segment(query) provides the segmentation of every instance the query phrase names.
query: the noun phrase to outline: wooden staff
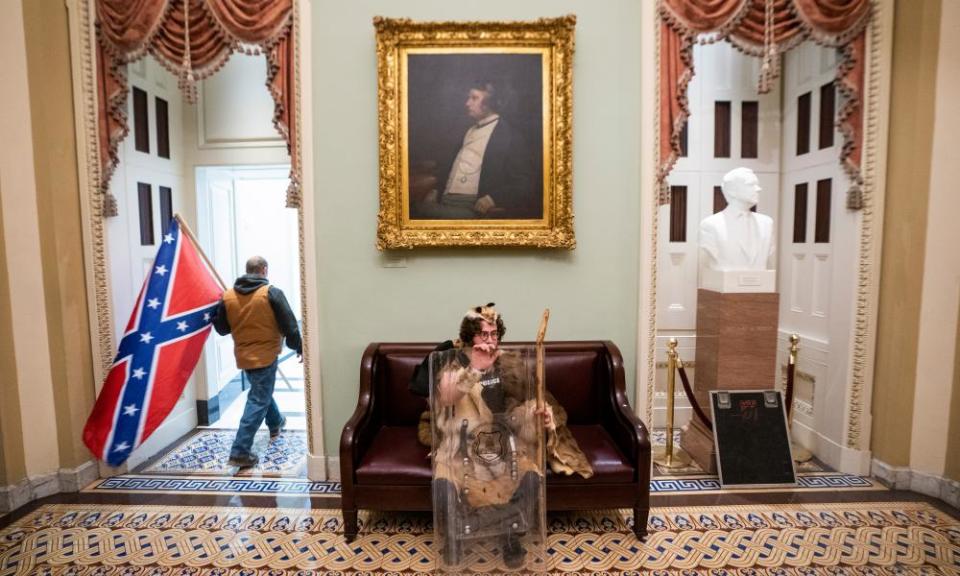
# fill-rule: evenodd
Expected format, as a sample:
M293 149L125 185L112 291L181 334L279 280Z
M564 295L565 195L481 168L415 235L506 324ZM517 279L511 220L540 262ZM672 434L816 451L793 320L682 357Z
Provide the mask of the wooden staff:
M545 309L542 316L537 335L535 349L536 347L536 407L541 419L545 411L544 401L545 387L545 360L544 341L550 313L549 309ZM537 434L538 442L538 458L545 458L544 445L544 434L542 430Z
M181 230L191 241L218 282L222 290L226 291L226 285L205 253L188 225L178 212L174 216L175 220L179 223Z

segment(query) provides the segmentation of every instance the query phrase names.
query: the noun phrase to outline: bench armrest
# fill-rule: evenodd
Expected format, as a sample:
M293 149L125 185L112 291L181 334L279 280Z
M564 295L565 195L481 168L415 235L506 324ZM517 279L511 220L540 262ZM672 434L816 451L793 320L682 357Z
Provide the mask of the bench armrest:
M605 377L608 388L605 398L603 420L604 426L622 452L635 464L638 476L636 481L645 486L649 484L651 459L651 448L648 430L644 424L631 408L625 392L625 380L622 356L617 346L612 341L603 341L607 352L606 357Z
M376 432L381 426L380 419L376 412L375 401L373 397L373 385L377 370L375 359L380 343L371 343L366 348L361 359L358 402L354 412L342 429L340 444L340 454L341 482L346 489L348 483L352 487L355 469L368 449Z

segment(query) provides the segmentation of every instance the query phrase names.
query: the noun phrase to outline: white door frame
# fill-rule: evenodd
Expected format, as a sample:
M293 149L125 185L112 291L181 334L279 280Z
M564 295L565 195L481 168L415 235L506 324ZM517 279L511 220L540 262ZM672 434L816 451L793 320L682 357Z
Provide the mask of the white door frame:
M94 0L65 0L68 10L79 180L89 319L94 372L98 393L116 351L112 333L112 319L115 312L111 307L109 267L106 245L106 228L103 216L103 196L99 189L100 170L96 86L96 36L94 26ZM294 34L296 38L296 85L294 118L301 168L301 204L298 208L302 305L301 310L304 344L304 372L308 438L308 477L313 480L327 480L329 469L324 447L322 408L318 334L319 329L317 282L314 181L313 166L311 40L311 0L294 0ZM124 471L101 465L101 477Z
M864 137L862 162L864 207L854 215L858 228L857 269L853 329L847 336L847 369L850 376L846 392L843 422L844 435L840 471L868 475L871 463L870 443L872 390L878 301L888 135L893 29L893 0L875 0L873 16L866 32L866 50L863 123ZM641 161L642 202L639 218L641 229L638 306L637 371L635 397L636 411L647 422L652 422L656 359L657 268L659 216L657 174L659 163L659 42L660 20L657 2L645 3L638 32L641 36L641 82L646 86L641 103L642 156Z

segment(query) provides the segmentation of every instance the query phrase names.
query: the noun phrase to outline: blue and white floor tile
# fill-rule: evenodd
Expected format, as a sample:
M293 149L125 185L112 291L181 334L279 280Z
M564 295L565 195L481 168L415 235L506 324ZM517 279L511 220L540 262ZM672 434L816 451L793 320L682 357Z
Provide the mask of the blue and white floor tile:
M236 430L203 429L198 431L152 464L148 465L142 472L146 474L168 474L235 475L238 469L227 464ZM260 476L284 476L302 478L306 473L307 437L304 431L286 430L273 440L265 429L259 432L255 438L252 451L261 458L255 467L241 471L241 475Z

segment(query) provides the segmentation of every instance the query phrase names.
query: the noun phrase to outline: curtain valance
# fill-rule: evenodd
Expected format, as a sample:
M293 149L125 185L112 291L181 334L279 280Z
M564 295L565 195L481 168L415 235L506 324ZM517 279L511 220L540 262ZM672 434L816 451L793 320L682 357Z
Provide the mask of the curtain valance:
M843 136L840 161L852 184L847 197L847 208L858 209L862 207L861 149L863 136L862 115L865 47L865 30L871 14L871 0L660 0L660 163L658 181L661 187L661 203L669 202L666 179L680 153L680 135L689 114L686 91L694 73L693 47L696 42L706 43L727 40L744 53L762 58L760 85L762 93L779 74L780 55L807 39L838 50L837 88L843 102L836 121Z
M117 215L116 201L108 192L109 181L117 165L119 145L129 130L127 114L128 85L125 65L149 54L178 78L178 84L188 100L195 100L197 82L216 73L234 52L265 55L267 59L267 87L275 103L273 123L286 141L291 160L291 181L287 196L287 206L298 206L300 201L299 162L294 114L295 85L294 78L293 0L96 0L98 112L102 191L106 194L104 213L108 216Z

